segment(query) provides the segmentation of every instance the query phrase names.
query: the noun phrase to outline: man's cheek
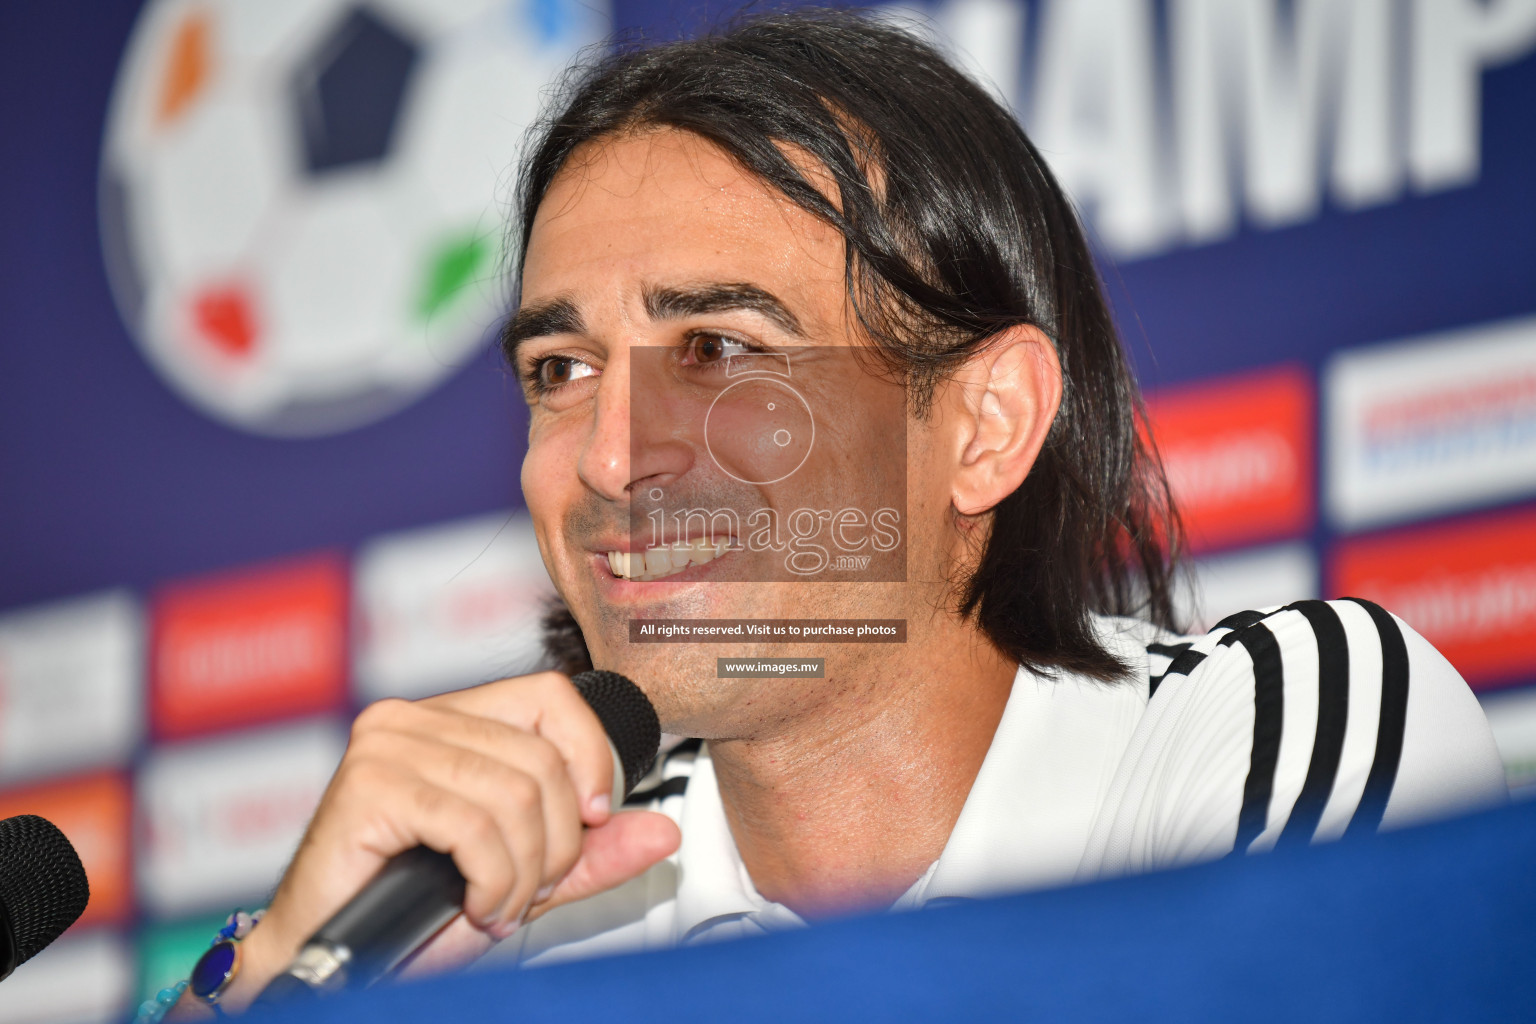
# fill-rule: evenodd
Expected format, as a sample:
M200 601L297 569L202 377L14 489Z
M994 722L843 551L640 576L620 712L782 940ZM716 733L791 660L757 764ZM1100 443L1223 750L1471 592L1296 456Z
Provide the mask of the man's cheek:
M550 538L558 536L558 522L548 518L557 514L558 497L566 482L559 470L562 460L556 445L542 439L537 432L531 432L528 449L521 467L521 486L528 511L541 535Z
M520 480L525 504L533 525L543 563L557 590L569 600L567 582L562 577L561 526L559 492L560 484L553 475L549 466L548 453L532 442L522 464Z

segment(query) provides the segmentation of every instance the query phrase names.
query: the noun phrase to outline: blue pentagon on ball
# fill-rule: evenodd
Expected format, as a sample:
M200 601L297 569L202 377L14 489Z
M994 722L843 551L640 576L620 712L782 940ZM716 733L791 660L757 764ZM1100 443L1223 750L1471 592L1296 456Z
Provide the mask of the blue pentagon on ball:
M290 88L292 105L299 116L303 154L308 171L317 174L341 168L380 163L389 152L421 50L420 43L368 8L355 8L299 66Z

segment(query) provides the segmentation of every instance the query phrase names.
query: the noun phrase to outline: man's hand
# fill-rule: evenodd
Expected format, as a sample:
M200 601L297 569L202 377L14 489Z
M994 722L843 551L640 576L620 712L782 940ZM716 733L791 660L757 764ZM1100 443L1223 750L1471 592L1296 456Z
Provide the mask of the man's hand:
M464 912L423 949L412 970L440 970L470 961L525 923L560 905L591 896L633 878L677 849L681 836L671 819L649 811L617 814L610 808L613 762L602 724L565 675L553 672L508 679L415 702L391 699L371 705L356 718L347 750L261 924L243 942L241 971L220 1004L239 1011L289 964L307 938L357 893L391 856L421 844L451 855L467 882Z

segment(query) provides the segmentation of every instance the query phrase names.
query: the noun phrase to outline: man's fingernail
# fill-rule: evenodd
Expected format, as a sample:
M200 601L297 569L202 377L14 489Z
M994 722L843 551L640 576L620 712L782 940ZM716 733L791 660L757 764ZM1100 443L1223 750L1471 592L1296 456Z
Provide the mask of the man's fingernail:
M593 797L588 800L587 805L588 811L595 815L605 815L609 813L611 809L611 798L609 794L604 793Z
M533 903L540 903L548 899L552 894L556 887L553 883L539 889L534 896Z
M521 915L520 917L497 927L493 933L499 941L509 938L519 930L523 923Z

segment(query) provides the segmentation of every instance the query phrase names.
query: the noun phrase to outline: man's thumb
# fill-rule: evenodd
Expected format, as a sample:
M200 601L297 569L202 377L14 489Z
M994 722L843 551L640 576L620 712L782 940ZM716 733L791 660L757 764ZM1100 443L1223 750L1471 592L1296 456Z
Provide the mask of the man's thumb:
M546 912L564 904L587 898L628 881L677 850L681 841L681 833L676 824L664 814L648 811L628 811L615 814L601 826L585 830L580 858L546 900L530 909L524 921L533 921Z

